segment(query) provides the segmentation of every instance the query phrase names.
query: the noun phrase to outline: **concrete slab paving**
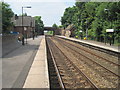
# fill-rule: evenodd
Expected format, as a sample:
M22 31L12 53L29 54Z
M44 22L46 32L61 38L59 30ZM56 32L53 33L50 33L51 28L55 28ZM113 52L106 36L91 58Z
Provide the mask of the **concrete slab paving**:
M28 42L29 43L25 44L25 46L22 46L11 52L5 56L4 57L2 60L2 65L3 63L2 70L2 88L22 88L24 84L26 77L31 66L37 51L41 42L41 40L43 37L44 36L40 36L34 39L35 40L29 39L28 38Z
M48 69L47 58L46 54L47 56L46 51L46 46L45 37L44 37L41 42L40 46L35 57L32 65L29 72L25 82L23 88L44 88L49 89L49 80Z
M40 77L42 76L38 74L36 75L37 74L33 75L28 75L27 79L25 83L24 88L45 88L47 85L45 87L44 78Z
M45 65L45 62L38 60L39 61L34 61L32 65L32 67L35 66L36 66L36 67L41 65Z
M118 52L120 52L118 46L111 46L106 44L106 45L103 43L95 41L89 40L82 40L68 37L56 35L59 37L64 38L70 40L84 43L89 44L94 46L99 47L113 51Z
M32 67L30 70L29 74L32 75L32 74L35 75L33 74L38 75L40 74L41 75L45 74L42 72L44 72L44 68L36 67Z

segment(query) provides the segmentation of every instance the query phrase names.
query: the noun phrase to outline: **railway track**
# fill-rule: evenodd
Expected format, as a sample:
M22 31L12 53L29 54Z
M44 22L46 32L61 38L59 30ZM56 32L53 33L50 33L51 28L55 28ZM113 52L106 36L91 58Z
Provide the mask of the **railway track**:
M61 87L61 84L59 74L57 71L58 70L55 64L54 59L51 54L52 54L50 49L48 47L48 43L46 44L47 46L47 55L48 65L49 77L50 85L50 89L54 89L55 88L56 89L63 88L65 87Z
M120 75L119 74L117 74L109 69L108 69L94 60L90 58L87 56L86 56L85 52L86 54L86 52L91 54L92 56L93 54L93 58L95 55L97 59L98 57L101 63L102 61L102 60L110 63L106 63L109 64L109 68L110 66L113 67L113 65L118 68L115 68L117 71L118 69L120 65L120 64L116 63L113 62L108 60L109 59L106 59L101 56L99 56L95 54L94 53L87 50L83 48L81 48L75 45L71 44L70 43L65 41L66 40L61 40L57 38L59 41L60 42L70 49L71 49L77 53L90 60L103 68L112 73L120 78ZM77 51L69 46L70 45L71 45L77 48L78 49L85 51L83 54ZM118 73L118 71L116 72ZM64 42L66 43L63 43ZM112 64L112 65L111 66L111 64ZM69 44L69 45L68 45L68 44Z
M77 41L65 38L61 37L58 38L60 38L67 41L71 41L82 46L93 49L94 50L101 52L105 54L105 53L110 55L113 56L118 57L120 53L119 51L115 51L104 48L97 46L96 46L89 44ZM58 37L58 36L57 35L57 37ZM118 48L119 50L119 47Z
M118 82L117 81L120 76L117 74L108 69L100 64L94 61L90 58L84 55L79 52L76 51L70 47L68 47L68 43L66 46L65 44L62 40L62 43L60 39L59 38L59 42L62 44L60 45L66 48L67 46L68 50L68 51L73 52L73 55L75 53L79 54L75 57L79 57L81 56L82 57L86 58L81 60L83 61L87 61L84 63L88 63L89 61L89 64L93 65L90 67L94 67L92 68L96 69L96 71L100 73L102 77L100 77L106 79L114 84L114 86L117 86ZM78 58L78 60L80 59L82 58ZM108 59L107 61L109 62ZM78 47L77 46L77 48L78 48ZM73 51L71 51L71 50L72 50ZM88 60L85 60L86 59ZM92 63L91 64L91 62L92 62ZM115 64L114 63L114 65L115 65ZM101 74L101 72L102 72L102 73ZM79 56L79 55L80 55L80 56Z
M120 64L118 63L116 63L105 58L90 51L76 45L72 44L68 41L58 38L56 39L61 40L67 43L68 44L73 46L81 50L85 51L85 52L97 57L98 58L105 61L110 62L108 63L112 64L116 66L120 66Z
M67 57L61 49L59 49L59 47L49 38L47 38L47 42L50 49L50 51L52 55L53 61L56 68L57 73L59 78L60 84L61 82L61 87L65 89L71 89L86 88L94 88L92 89L96 90L99 88L83 73L68 57L68 55Z

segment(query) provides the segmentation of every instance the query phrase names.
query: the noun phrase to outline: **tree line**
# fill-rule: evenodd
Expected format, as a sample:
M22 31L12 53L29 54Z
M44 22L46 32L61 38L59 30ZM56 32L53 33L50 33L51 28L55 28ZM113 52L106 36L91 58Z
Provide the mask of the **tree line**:
M5 34L9 34L10 32L11 30L12 32L12 27L14 27L14 23L12 23L11 18L15 15L11 8L10 9L10 5L8 3L0 2L0 5L2 9L1 14L2 12L2 33ZM43 34L44 32L44 25L42 19L41 21L41 16L36 16L34 17L35 21L35 32L38 34ZM23 17L24 16L27 16L27 13L23 13ZM22 16L22 15L18 15L21 16Z
M119 34L120 28L120 2L77 2L76 1L75 6L66 8L64 13L62 17L61 18L61 23L64 28L66 28L68 25L73 24L75 28L74 35L74 37L80 37L82 38L87 36L87 39L89 39L104 42L105 40L107 41L112 40L114 44L115 43L119 43L120 37L120 32ZM114 31L115 32L111 33L106 32L106 29L114 29Z

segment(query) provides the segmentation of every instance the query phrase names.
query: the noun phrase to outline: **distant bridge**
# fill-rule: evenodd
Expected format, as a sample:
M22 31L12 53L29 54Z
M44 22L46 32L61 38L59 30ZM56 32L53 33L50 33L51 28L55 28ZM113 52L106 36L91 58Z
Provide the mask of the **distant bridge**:
M57 28L49 27L44 27L44 32L45 30L49 31L53 31Z
M53 35L60 35L61 28L60 30L59 28L57 29L53 27L44 27L44 31L53 31Z

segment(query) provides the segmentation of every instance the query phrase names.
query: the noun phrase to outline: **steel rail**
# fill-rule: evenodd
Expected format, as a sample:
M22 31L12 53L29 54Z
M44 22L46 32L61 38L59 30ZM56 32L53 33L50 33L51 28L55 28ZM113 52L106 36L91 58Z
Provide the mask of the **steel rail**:
M65 90L65 87L62 80L58 69L57 66L54 56L51 49L49 44L48 44L50 52L52 57L53 63L54 63L57 74L57 75L59 79L60 84L63 90Z
M91 61L95 63L106 70L110 72L116 76L120 78L120 75L117 74L106 68L100 64L94 61L90 58L89 58L86 56L80 53L75 50L64 44L66 46L70 49L71 49L77 53L81 55Z
M56 46L65 57L75 68L79 71L79 74L80 72L85 79L86 77L86 79L92 86L94 88L97 90L99 90L99 89L87 76L74 64L64 53L61 49L59 49L59 47L51 40L54 44Z
M79 49L83 49L82 50L89 53L90 54L102 59L103 60L113 64L117 66L120 66L120 64L118 64L106 59L107 58L104 58L93 53L84 49L77 46L68 42L67 42L68 44L74 46ZM65 42L66 42L66 41L62 40ZM60 39L59 38L59 40L60 40Z

